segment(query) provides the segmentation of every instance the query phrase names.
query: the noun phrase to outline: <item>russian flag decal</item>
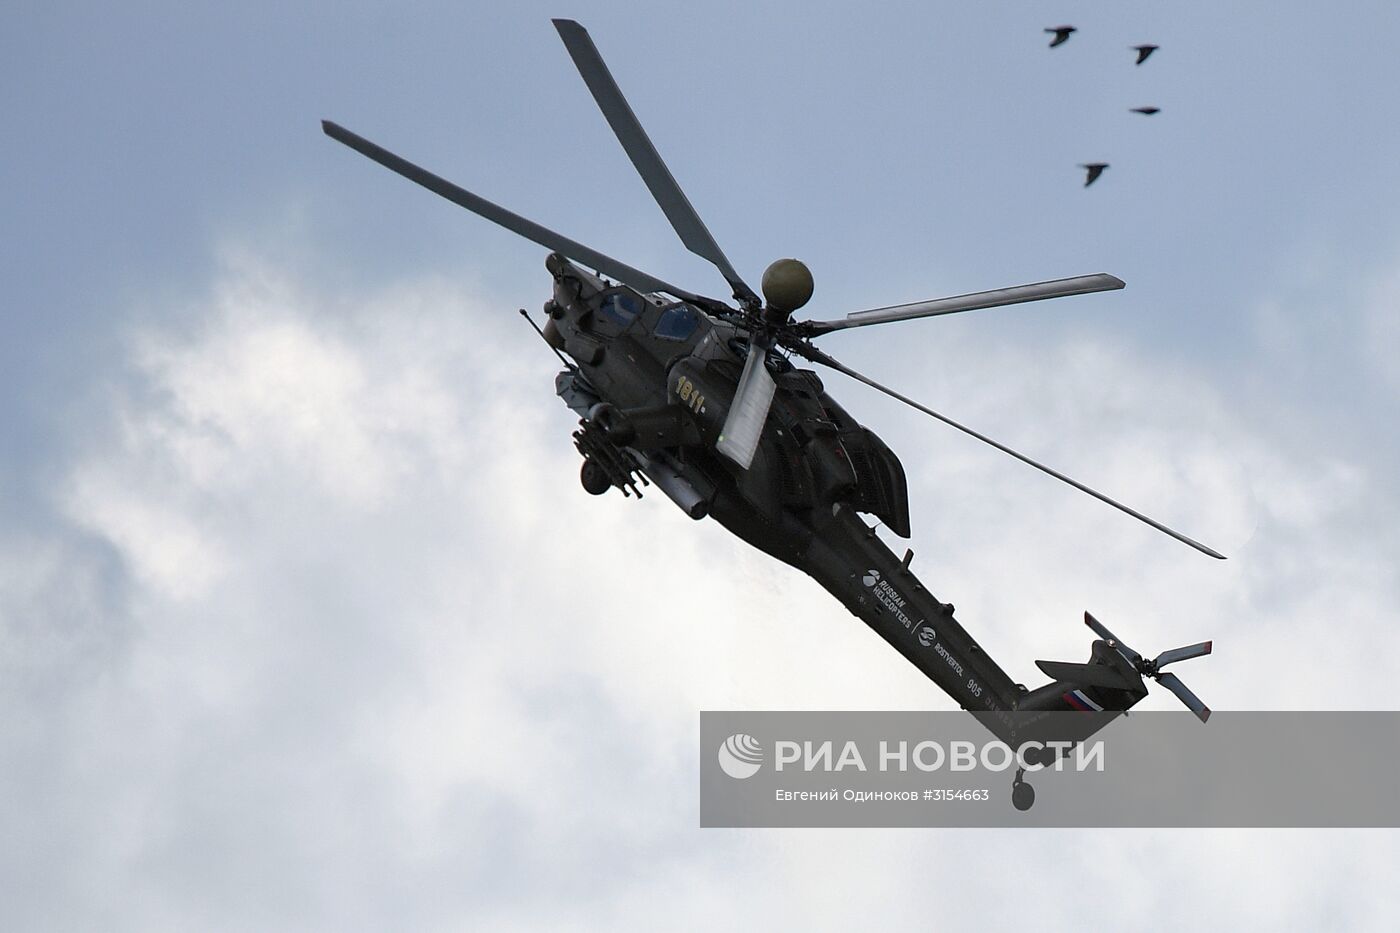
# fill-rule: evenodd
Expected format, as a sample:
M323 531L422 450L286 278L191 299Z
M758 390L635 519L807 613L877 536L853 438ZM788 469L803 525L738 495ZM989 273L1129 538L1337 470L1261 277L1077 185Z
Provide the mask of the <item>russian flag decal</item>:
M1064 694L1063 698L1068 704L1077 709L1083 711L1102 711L1103 707L1092 700L1079 688Z

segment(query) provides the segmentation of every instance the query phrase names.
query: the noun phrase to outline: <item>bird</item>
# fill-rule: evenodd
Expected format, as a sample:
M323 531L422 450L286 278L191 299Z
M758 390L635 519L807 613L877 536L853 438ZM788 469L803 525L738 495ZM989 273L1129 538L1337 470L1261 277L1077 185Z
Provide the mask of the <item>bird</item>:
M1160 112L1160 108L1153 106L1144 106L1144 107L1131 108L1131 112L1137 113L1150 116Z
M1138 53L1136 64L1141 65L1159 46L1151 44L1144 44L1131 47Z
M1088 163L1078 166L1087 170L1087 176L1084 186L1087 187L1095 182L1103 172L1110 165L1107 163Z
M1048 47L1053 48L1066 42L1072 33L1077 31L1076 27L1065 25L1045 29L1044 32L1053 33L1054 37Z

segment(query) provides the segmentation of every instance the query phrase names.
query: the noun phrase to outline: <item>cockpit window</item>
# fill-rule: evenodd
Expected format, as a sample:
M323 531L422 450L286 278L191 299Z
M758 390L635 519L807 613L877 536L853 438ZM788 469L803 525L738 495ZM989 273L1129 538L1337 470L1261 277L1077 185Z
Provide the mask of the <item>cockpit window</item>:
M698 312L692 306L682 304L666 309L659 317L654 332L654 336L676 340L686 340L694 333L699 323Z
M604 296L599 309L599 313L601 317L620 326L625 327L632 322L641 310L641 301L634 295L625 291L614 291Z

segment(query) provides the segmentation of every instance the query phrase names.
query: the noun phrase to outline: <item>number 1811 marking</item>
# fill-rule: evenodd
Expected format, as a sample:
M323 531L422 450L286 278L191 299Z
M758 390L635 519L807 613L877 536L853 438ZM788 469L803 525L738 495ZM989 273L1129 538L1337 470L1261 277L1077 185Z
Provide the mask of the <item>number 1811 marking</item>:
M690 379L681 374L677 381L676 390L681 399L683 405L696 412L700 412L705 398L697 389Z

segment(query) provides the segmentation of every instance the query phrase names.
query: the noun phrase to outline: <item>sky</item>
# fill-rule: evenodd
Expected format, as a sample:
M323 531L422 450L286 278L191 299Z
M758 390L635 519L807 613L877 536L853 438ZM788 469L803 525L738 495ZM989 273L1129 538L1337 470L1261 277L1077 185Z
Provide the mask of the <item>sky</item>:
M1182 676L1215 709L1395 709L1400 475L1400 221L1390 202L1400 187L1399 8L1389 2L1161 4L1066 0L1060 3L328 4L51 4L7 11L0 35L0 106L3 110L0 391L0 899L15 930L580 929L752 924L1067 928L1094 908L1135 926L1390 928L1394 831L701 831L697 824L700 709L952 709L952 703L811 581L650 494L640 502L581 492L570 414L552 394L557 363L514 313L550 297L542 250L407 183L321 135L329 118L476 192L666 280L722 297L724 281L676 240L590 99L548 20L567 15L586 25L658 148L738 270L753 283L773 258L800 256L815 272L812 317L1078 274L1109 271L1129 283L1118 292L833 334L822 347L838 359L1223 551L1217 563L854 382L825 378L838 400L900 453L909 479L916 572L1013 677L1035 685L1034 658L1083 658L1086 608L1145 652L1213 637L1217 652ZM1054 51L1042 29L1064 22L1080 31ZM1079 162L1112 164L1087 190ZM1139 68L1129 45L1162 46Z

